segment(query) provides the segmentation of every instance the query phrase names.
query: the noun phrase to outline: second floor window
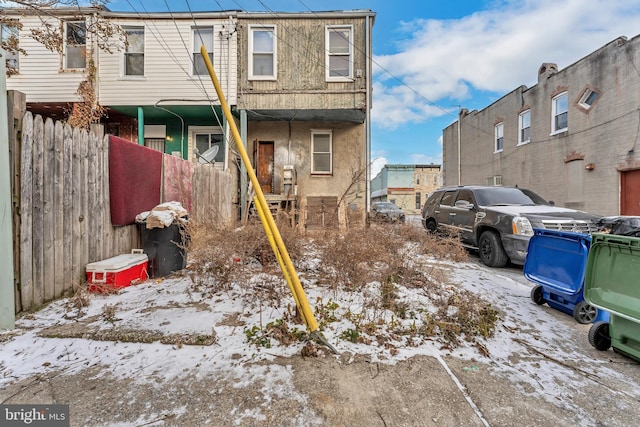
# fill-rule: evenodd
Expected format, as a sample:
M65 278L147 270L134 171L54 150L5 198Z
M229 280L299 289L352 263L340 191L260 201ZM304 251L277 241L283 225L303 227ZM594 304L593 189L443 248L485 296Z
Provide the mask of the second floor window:
M311 150L312 154L311 171L312 174L332 174L332 132L323 130L313 130L311 137Z
M353 78L353 55L352 48L353 44L352 35L352 27L348 26L328 26L326 32L326 79L329 81L343 81Z
M83 21L67 21L64 26L65 31L64 44L64 55L65 59L64 64L64 69L82 69L86 68L86 23Z
M214 35L213 28L209 27L210 28L193 28L193 75L208 75L208 71L206 67L205 62L200 52L201 46L206 48L211 63L213 64L213 54L214 42L213 44Z
M524 144L530 142L530 135L531 117L530 110L522 112L519 116L519 137L518 144Z
M127 42L124 54L124 76L144 76L144 27L129 27L124 29L126 36L126 42Z
M249 79L254 80L275 80L277 75L276 54L276 26L249 26Z
M19 56L18 52L19 46L19 29L17 25L12 25L4 23L0 25L0 46L6 51L6 65L9 75L16 74L19 68Z
M552 133L558 133L564 131L568 129L568 96L567 91L556 96L552 100Z
M503 150L504 146L504 128L503 123L500 123L495 126L495 146L494 148L495 152L500 152Z

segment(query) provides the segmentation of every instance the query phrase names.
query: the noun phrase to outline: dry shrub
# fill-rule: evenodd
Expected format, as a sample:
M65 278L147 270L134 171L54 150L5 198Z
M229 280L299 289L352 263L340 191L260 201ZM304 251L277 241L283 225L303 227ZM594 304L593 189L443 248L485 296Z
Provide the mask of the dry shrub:
M244 226L233 228L217 227L212 225L192 223L188 224L188 231L191 241L189 247L189 271L204 276L197 278L208 283L212 277L219 287L224 288L254 272L257 263L265 272L280 269L264 229L260 222L251 222ZM293 261L301 257L302 245L300 237L291 227L281 224L278 228L288 254Z
M337 232L319 244L322 254L321 268L333 286L342 285L351 290L359 290L369 282L378 280L382 277L387 277L397 271L402 262L396 254L397 247L400 243L392 227L371 228L365 232L351 229L341 233Z
M440 335L444 337L448 342L455 346L458 344L461 337L470 342L475 341L475 337L479 336L486 338L493 336L496 323L498 319L498 312L484 301L474 294L460 289L459 291L443 300L435 316L439 330Z
M285 221L279 224L280 233L292 260L303 268L301 278L338 291L362 292L364 301L361 313L344 312L343 301L316 301L314 313L321 328L342 318L353 323L353 327L343 332L341 337L356 342L374 342L386 346L398 336L409 336L408 343L415 339L429 340L437 337L448 345L454 347L464 340L475 342L475 337L491 337L498 314L490 305L471 293L460 290L448 283L447 267L436 261L443 259L459 262L467 260L467 253L457 239L436 236L415 225L392 224L364 229L328 230L300 233ZM278 278L278 266L261 223L254 221L242 227L227 229L190 225L190 271L196 284L214 293L234 283L244 283L246 302L262 309L266 307L279 307L289 295L283 280ZM300 339L303 332L288 327L289 322L302 323L290 305L280 320L245 328L248 341L267 348L273 338L285 345ZM402 287L423 289L435 308L431 313L403 298Z
M327 236L322 244L322 269L334 285L342 284L353 290L359 289L370 281L403 283L408 286L420 287L431 281L429 272L415 265L415 261L421 254L439 258L450 259L456 262L463 262L467 260L467 253L457 239L440 238L427 232L423 229L410 224L385 225L381 227L371 227L365 231L353 229Z
M459 237L455 235L441 235L428 232L421 227L417 227L409 224L405 224L397 227L397 232L403 241L418 243L423 254L437 258L449 259L455 262L465 262L468 258L467 252L460 242Z

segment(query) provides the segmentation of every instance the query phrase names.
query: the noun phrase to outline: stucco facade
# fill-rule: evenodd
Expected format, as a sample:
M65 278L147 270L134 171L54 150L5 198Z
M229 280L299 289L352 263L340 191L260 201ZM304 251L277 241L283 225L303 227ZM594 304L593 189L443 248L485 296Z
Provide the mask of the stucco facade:
M443 130L443 166L444 184L516 185L533 190L558 205L585 210L604 215L640 215L640 148L638 141L640 94L640 36L628 40L622 36L562 70L558 70L555 64L542 64L538 71L538 83L530 88L520 86L480 111L461 110L459 120Z

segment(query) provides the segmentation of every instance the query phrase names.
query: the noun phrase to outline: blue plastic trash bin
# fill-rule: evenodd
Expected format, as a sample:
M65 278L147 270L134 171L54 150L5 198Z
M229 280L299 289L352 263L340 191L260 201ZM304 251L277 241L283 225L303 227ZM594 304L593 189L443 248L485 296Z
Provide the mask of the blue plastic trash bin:
M553 308L572 315L579 323L586 324L601 320L608 320L608 314L585 301L583 292L585 275L589 251L591 243L591 236L586 234L543 229L534 229L534 233L529 242L527 255L523 269L524 274L527 279L536 284L531 291L531 300L539 305L546 304Z

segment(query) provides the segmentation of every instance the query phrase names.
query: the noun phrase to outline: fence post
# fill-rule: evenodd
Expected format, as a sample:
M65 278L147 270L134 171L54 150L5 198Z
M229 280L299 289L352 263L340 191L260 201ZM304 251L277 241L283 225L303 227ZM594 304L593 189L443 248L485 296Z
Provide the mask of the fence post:
M26 94L15 90L9 90L7 93L8 105L9 153L11 176L11 181L13 208L13 257L14 268L15 312L18 313L22 311L21 289L21 259L20 255L21 251L21 218L20 214L21 198L21 186L22 180L21 176L22 162L22 129L23 119L26 112Z
M12 225L13 217L11 190L11 172L9 156L8 116L7 101L5 51L0 48L0 252L7 255L0 257L0 329L13 329L15 325L14 265L13 260L13 229Z

